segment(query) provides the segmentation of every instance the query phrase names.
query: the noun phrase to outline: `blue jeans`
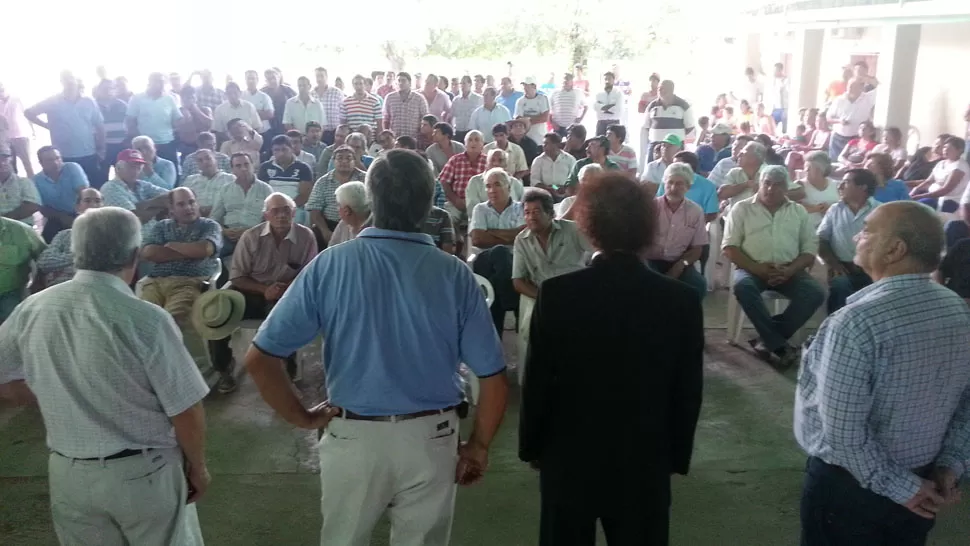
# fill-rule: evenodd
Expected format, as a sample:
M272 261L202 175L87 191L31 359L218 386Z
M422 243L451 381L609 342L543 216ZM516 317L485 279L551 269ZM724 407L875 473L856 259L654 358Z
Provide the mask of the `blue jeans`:
M893 546L924 546L928 535L934 524L934 520L920 517L890 499L863 488L847 470L827 463L812 456L807 460L800 511L802 546L857 546L870 545ZM925 469L917 472L925 477Z
M830 315L845 306L847 298L854 293L872 283L872 279L860 268L853 263L849 263L843 262L842 264L848 274L834 277L829 280L829 293L827 305L827 311Z
M962 220L951 220L946 223L944 228L946 244L946 250L949 251L959 240L970 237L970 226Z
M836 161L852 137L843 136L837 133L833 132L830 137L829 155L832 161Z
M768 350L775 351L786 346L789 338L797 332L812 316L825 300L824 289L806 271L800 271L783 284L777 286L769 287L765 281L738 268L734 277L734 295ZM771 315L762 297L762 291L770 290L780 293L790 300L789 305L781 315L775 316Z
M787 129L787 119L786 110L781 108L776 108L772 110L772 117L776 123L781 129L784 133Z
M959 202L952 199L943 198L943 202L941 206L938 200L942 198L921 198L917 195L916 197L920 203L922 203L934 209L944 213L949 213L956 212L959 207Z
M686 267L677 280L688 285L696 291L703 300L707 293L707 282L704 276L692 266ZM657 272L664 274L673 266L674 262L670 262L661 260L647 260L647 266Z
M2 324L13 312L17 305L23 301L25 295L23 290L15 290L7 293L0 294L0 324Z

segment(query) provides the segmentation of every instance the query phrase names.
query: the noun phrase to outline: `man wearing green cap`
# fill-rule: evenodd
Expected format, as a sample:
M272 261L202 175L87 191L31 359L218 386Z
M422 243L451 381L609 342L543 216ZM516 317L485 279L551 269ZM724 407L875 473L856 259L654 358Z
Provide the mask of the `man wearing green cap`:
M655 195L657 190L663 183L663 177L667 167L673 163L675 154L682 150L683 146L683 139L674 133L669 133L660 141L662 152L660 157L648 163L641 176L640 182L650 188Z
M608 159L607 155L609 148L609 140L604 136L598 136L586 140L586 146L587 158L581 160L577 162L568 178L564 184L565 187L575 187L579 181L579 173L582 168L590 164L598 164L606 170L621 170L620 166L613 161Z

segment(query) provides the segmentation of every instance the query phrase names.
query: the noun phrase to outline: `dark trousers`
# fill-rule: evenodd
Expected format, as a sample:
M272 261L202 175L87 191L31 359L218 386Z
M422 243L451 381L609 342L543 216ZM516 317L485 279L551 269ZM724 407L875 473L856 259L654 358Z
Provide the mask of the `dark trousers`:
M335 130L323 130L321 141L325 143L328 146L333 144L335 140ZM305 131L305 128L301 128L301 132Z
M619 120L598 120L596 126L596 136L605 136L608 125L616 125L620 124Z
M787 131L787 112L785 109L777 108L772 110L772 117L783 133Z
M889 499L863 488L847 470L827 463L812 456L807 462L801 504L801 546L923 546L935 521L923 518Z
M519 296L512 283L512 263L513 259L512 250L503 244L485 250L478 254L473 263L473 271L489 280L495 292L495 300L490 309L493 321L500 338L504 329L505 316L507 311L517 311L518 307Z
M829 278L829 293L827 303L827 311L830 315L845 306L847 298L859 290L872 284L872 279L858 266L850 262L841 262L847 273L847 274Z
M322 252L326 248L328 247L328 242L324 240L322 235L317 227L313 226L312 230L316 239L317 245L318 250ZM332 221L325 218L325 221L331 234L339 222Z
M93 155L81 157L64 157L62 161L76 163L81 167L88 179L89 183L92 187L99 188L107 180L102 178L103 174L101 166L101 159L97 154Z
M56 234L70 227L70 226L65 225L56 218L52 217L45 217L45 223L42 235L45 241L49 244L53 239Z
M944 228L946 244L946 250L949 251L959 240L970 237L970 226L962 220L952 220L947 222Z
M833 132L830 137L829 150L829 156L833 161L837 160L852 137L843 136L837 133Z
M556 134L563 138L566 138L567 136L568 127L558 126L554 125L554 129L553 129Z
M179 145L177 141L172 141L172 142L161 144L156 143L156 156L169 160L175 165L177 170L179 169L178 148Z
M210 353L212 360L213 368L220 373L224 373L229 371L233 356L230 346L230 342L231 336L218 340L209 340L209 347ZM262 296L239 291L245 296L245 307L243 319L263 319L267 317L272 306L268 304ZM296 356L291 354L288 360L291 360Z
M601 522L608 546L666 546L669 542L670 476L657 476L654 485L624 483L618 478L603 480L598 484L576 472L548 470L543 461L540 476L541 509L539 546L594 546L596 542L596 520ZM643 473L643 469L630 471L631 476ZM636 488L636 491L622 491Z
M685 268L677 280L681 281L695 290L703 300L707 294L707 282L705 277L692 266ZM672 262L661 260L647 260L648 267L662 274L666 274L674 265L676 261Z
M924 204L935 210L945 213L952 213L957 211L959 207L959 202L955 200L946 198L920 198L918 194L916 198L919 202ZM941 205L939 199L944 199Z

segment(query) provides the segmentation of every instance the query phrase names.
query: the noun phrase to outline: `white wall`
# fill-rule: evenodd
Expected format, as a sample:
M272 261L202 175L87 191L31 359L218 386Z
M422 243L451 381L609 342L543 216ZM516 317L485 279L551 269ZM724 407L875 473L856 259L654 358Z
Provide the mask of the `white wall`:
M967 60L970 56L970 22L934 24L923 25L920 48L917 60L911 122L920 132L922 145L930 145L938 134L945 132L965 137L966 125L962 118L970 100L970 69L967 65Z

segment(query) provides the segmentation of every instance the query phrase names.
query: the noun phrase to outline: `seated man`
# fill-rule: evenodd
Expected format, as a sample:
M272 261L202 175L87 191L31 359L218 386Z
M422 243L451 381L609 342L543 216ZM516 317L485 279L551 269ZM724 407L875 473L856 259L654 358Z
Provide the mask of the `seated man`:
M344 184L354 181L361 182L365 180L366 173L355 166L355 155L353 149L346 145L340 147L334 151L333 156L334 168L319 178L312 187L309 198L306 203L306 208L309 214L311 223L317 236L318 247L326 248L341 218L336 195L337 188Z
M543 153L534 160L531 166L531 185L548 191L558 196L563 193L563 188L577 161L574 157L562 150L562 142L560 136L554 132L545 134L542 147Z
M188 188L177 188L168 193L170 218L157 222L144 237L140 258L153 264L142 287L142 299L163 307L171 314L182 333L185 346L203 375L208 378L210 374L209 357L206 345L191 320L192 308L197 297L206 289L209 279L222 268L218 255L222 245L221 228L216 221L199 216L198 205L194 194Z
M0 216L0 271L0 325L8 318L18 304L25 298L30 275L30 264L38 259L46 245L39 235L35 232L31 226L19 221Z
M520 179L530 174L524 151L520 145L509 141L509 127L504 123L498 123L492 129L493 141L487 144L483 149L486 153L492 150L497 149L505 151L508 157L507 161L509 165L506 169L513 177Z
M789 186L787 169L780 166L768 166L762 173L759 188L755 196L735 203L727 217L722 247L725 254L737 268L734 278L734 295L760 336L761 342L752 342L761 357L770 360L772 353L780 358L780 368L786 368L798 362L799 351L787 342L811 317L824 300L824 290L806 271L814 262L818 246L818 240L807 211L800 205L789 200L786 194ZM762 292L767 290L779 292L791 301L786 309L780 316L771 316L762 298Z
M351 133L351 127L347 124L339 124L334 133L334 142L323 149L314 168L314 175L318 178L333 170L330 165L333 160L333 156L336 149L345 145L347 136Z
M524 189L523 183L510 172L508 161L508 155L506 151L492 148L487 154L487 169L500 168L510 174L511 178L510 194L513 200L518 201L522 200ZM484 172L474 176L470 179L466 188L465 200L467 210L473 210L477 204L484 202L488 200L484 178Z
M210 132L201 132L197 137L196 142L198 149L182 158L182 173L183 179L198 173L202 170L197 162L201 152L208 151L215 157L218 170L224 172L231 172L231 164L229 155L216 151L216 144L217 140L215 134Z
M717 218L720 210L720 204L717 194L717 188L711 181L697 173L700 168L699 158L693 152L681 151L674 155L675 163L687 164L694 174L685 198L700 206L704 213L705 227ZM705 244L702 250L700 261L701 272L706 271L706 267L710 254L710 244ZM665 188L662 184L657 190L656 196L663 195Z
M594 164L598 165L605 170L621 170L620 166L612 160L608 159L609 140L604 136L590 138L586 143L587 157L576 162L570 175L565 182L565 186L573 186L578 184L580 170L587 165Z
M463 144L454 140L454 129L448 122L439 122L433 127L432 138L433 143L425 150L425 154L432 163L436 174L440 172L449 159L456 154L464 152L465 148Z
M449 212L452 216L453 223L457 226L463 226L471 210L467 208L466 199L466 191L469 181L475 175L486 171L486 158L483 152L484 144L482 133L473 130L467 133L465 139L465 151L451 157L442 169L438 177L439 185L443 193L444 203L434 203Z
M41 254L37 261L37 269L43 276L43 284L47 287L69 280L74 276L74 257L71 247L71 227L57 233L47 248ZM77 215L83 214L87 210L91 208L99 208L103 206L102 194L94 188L83 188L78 195L75 207Z
M304 137L303 133L295 129L293 129L286 132L286 136L290 139L291 146L296 159L306 164L311 168L311 172L318 158L311 153L304 150L303 147Z
M323 131L322 127L318 122L310 121L306 123L305 134L302 145L302 150L313 155L315 159L310 166L314 168L328 145L322 141Z
M762 172L766 165L765 161L767 150L761 142L752 141L745 144L738 156L737 166L729 171L723 183L717 189L718 198L722 201L727 200L732 206L739 201L750 198L758 189L758 183L762 176Z
M847 297L871 284L873 280L854 261L856 245L855 238L862 231L867 217L879 204L873 197L877 187L877 182L874 174L864 169L852 169L845 174L839 186L841 200L829 207L817 231L819 239L819 256L828 267L829 291L827 310L830 315L845 305Z
M578 186L582 185L593 179L594 177L601 176L605 171L599 164L592 163L583 167L578 174L578 184L564 187L566 191L569 195L560 202L557 207L557 215L560 219L571 220L575 220L575 211L573 207L577 198Z
M250 155L244 152L237 152L231 157L233 173L235 179L232 183L226 184L216 194L210 218L222 225L223 246L222 255L227 256L231 255L239 238L245 231L261 222L264 201L273 191L269 184L257 179L254 174L254 167Z
M516 236L525 228L525 222L522 203L512 199L510 195L511 178L505 170L500 168L493 168L485 173L486 188L488 195L488 201L478 204L473 211L468 227L472 245L480 250L473 263L473 271L489 280L495 290L495 300L491 307L493 321L500 338L504 329L505 312L518 309L518 295L513 287L512 278L513 257L512 250Z
M44 146L37 151L37 156L42 168L41 172L35 175L33 181L40 199L40 212L46 217L42 236L49 244L56 234L62 230L71 228L75 215L75 207L80 191L90 186L87 176L81 166L76 163L64 163L59 151L51 146Z
M149 136L139 136L132 139L132 148L140 152L145 162L139 175L140 179L167 190L174 188L177 181L177 171L173 162L158 156L154 142Z
M663 194L655 198L656 230L654 242L646 253L648 266L662 274L686 283L696 290L702 299L707 295L707 281L693 265L700 260L703 248L708 242L704 212L701 207L685 197L693 181L694 173L690 166L684 163L676 162L667 167L663 177Z
M265 198L264 215L266 221L249 229L240 237L229 274L232 289L241 292L245 298L244 319L264 319L274 304L278 301L297 275L318 254L315 238L310 228L294 223L296 206L292 199L284 194L277 192ZM232 374L234 363L230 343L230 337L210 342L214 368L222 375L216 389L222 394L235 390L236 384ZM291 355L287 362L288 370L292 376L296 370L295 355Z
M215 153L207 149L201 149L191 154L195 156L199 171L195 174L190 175L185 178L181 185L190 189L196 194L201 216L210 217L216 196L225 185L232 183L235 179L234 175L220 170Z
M133 212L143 224L143 233L149 232L154 226L156 217L167 210L168 206L167 190L137 178L142 171L145 160L139 151L132 149L126 149L119 153L115 166L116 179L106 182L101 189L104 205L119 207Z
M370 204L367 197L364 183L360 181L351 181L341 184L334 192L334 198L338 207L338 212L340 220L333 230L328 246L332 246L355 238L360 231L365 228L371 215Z
M41 199L34 184L30 179L18 176L14 171L11 156L11 152L0 143L0 216L23 222L29 225L33 225L33 214L40 209Z
M291 197L298 205L295 221L305 225L309 225L309 219L304 207L310 195L314 182L311 166L298 159L292 145L293 140L285 135L278 135L272 139L271 144L272 157L260 165L257 176L261 180L269 184L275 192L283 193Z
M639 181L649 188L650 192L656 195L662 185L664 185L664 177L666 170L674 161L675 155L683 149L683 140L678 136L674 134L669 134L660 142L661 152L661 156L647 163Z

